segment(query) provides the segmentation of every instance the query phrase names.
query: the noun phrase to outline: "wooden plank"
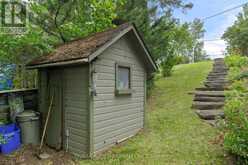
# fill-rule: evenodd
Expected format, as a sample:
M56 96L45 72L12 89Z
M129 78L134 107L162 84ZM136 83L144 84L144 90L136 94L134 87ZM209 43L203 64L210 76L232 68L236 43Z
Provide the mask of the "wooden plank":
M144 104L140 103L135 103L137 102L130 104L118 105L110 106L106 107L98 108L95 109L95 115L99 115L108 113L112 113L113 112L126 110L131 109L135 109L139 108L142 109L142 105Z
M140 118L136 118L124 121L125 122L120 122L106 126L99 129L96 129L95 131L95 135L96 137L99 136L106 134L111 133L114 131L121 129L125 127L131 126L136 124L140 124L143 119L141 116Z
M121 118L127 115L133 114L133 115L137 113L140 114L141 114L141 109L139 108L135 108L137 109L128 109L124 111L120 111L109 113L99 115L95 115L94 117L94 121L97 122L103 121L105 120L109 120L115 118Z
M115 144L120 140L121 140L130 136L132 136L138 132L141 128L141 126L131 126L133 127L123 129L121 130L115 131L117 132L112 132L111 134L102 136L101 137L97 137L97 139L95 139L95 147L94 145L95 151L102 150L100 149L106 146L110 146L111 144Z
M36 91L39 89L35 88L24 88L20 89L16 89L8 90L4 90L0 91L0 94L13 93L19 92L32 91Z
M144 117L141 115L144 113L137 113L135 114L131 114L124 116L120 118L115 118L107 120L105 120L98 122L95 123L95 127L94 128L95 130L100 129L104 127L109 127L107 126L112 125L124 122L130 120Z

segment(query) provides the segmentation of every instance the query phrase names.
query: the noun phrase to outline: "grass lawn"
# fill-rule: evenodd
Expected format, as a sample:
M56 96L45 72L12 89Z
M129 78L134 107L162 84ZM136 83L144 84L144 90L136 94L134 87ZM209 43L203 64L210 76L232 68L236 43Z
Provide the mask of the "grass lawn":
M142 133L129 140L120 146L115 147L110 151L104 154L100 157L93 160L87 160L81 161L81 165L88 164L104 164L109 165L114 164L116 165L121 164L125 165L129 164L142 165L155 165L174 164L178 165L191 164L224 164L224 152L221 146L212 144L211 142L218 134L217 130L200 120L191 108L193 96L188 94L188 92L193 91L195 87L199 87L212 67L210 62L195 63L197 64L180 65L175 68L172 76L168 78L161 78L156 80L154 90L152 91L152 95L148 102L147 115L147 129Z

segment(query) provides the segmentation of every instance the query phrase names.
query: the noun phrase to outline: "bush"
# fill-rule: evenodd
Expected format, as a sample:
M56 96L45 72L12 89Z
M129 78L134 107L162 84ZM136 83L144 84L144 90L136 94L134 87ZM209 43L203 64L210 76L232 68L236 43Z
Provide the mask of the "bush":
M171 75L173 67L181 62L181 58L178 56L168 56L165 60L160 63L161 71L161 73L163 77L167 77Z
M236 56L229 56L225 58L225 62L229 68L229 74L228 78L233 82L228 89L230 90L225 93L226 97L226 101L224 109L225 117L225 122L224 129L225 133L224 142L224 147L232 153L238 156L241 163L248 162L248 90L247 86L248 82L246 79L241 79L242 75L245 75L243 71L244 68L248 67L248 58L235 55Z
M229 68L234 67L243 68L241 67L248 66L248 57L237 55L230 55L225 58L225 63Z
M148 99L150 97L152 89L153 89L155 84L154 85L155 78L155 74L154 74L149 78L148 79L146 82L147 97Z

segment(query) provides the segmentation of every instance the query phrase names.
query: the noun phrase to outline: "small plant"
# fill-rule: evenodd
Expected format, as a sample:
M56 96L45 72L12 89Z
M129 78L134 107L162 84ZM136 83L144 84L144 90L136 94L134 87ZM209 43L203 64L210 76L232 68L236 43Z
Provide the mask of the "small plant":
M0 135L0 145L7 143L6 142L3 135L1 133Z

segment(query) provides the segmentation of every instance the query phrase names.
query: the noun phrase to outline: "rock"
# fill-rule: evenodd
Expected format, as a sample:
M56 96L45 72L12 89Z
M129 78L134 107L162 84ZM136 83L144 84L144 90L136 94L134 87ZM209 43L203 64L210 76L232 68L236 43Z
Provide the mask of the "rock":
M224 92L225 91L195 91L195 95L196 97L199 96L203 96L218 97L225 97Z
M222 91L225 89L223 88L213 88L207 87L204 87L200 88L195 88L196 91Z
M195 97L194 100L194 101L209 102L223 102L224 104L225 98L223 97L215 97L201 96L197 96L199 97Z
M224 118L224 114L222 110L208 110L200 111L202 110L197 110L196 112L198 116L202 119L209 120L213 120L220 117L223 118Z
M209 102L195 101L192 106L193 109L205 110L216 109L222 108L224 106L224 102Z

